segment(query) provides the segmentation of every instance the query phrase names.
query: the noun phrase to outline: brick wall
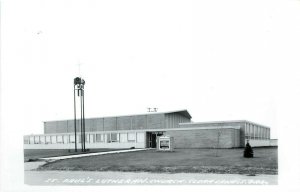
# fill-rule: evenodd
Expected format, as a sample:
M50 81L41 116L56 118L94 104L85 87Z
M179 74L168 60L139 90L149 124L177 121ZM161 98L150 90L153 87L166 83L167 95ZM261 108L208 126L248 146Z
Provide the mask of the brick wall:
M164 114L152 114L147 116L147 129L161 129L165 128L164 121L165 119Z
M98 119L94 119L95 123L94 122L95 128L93 128L93 130L100 131L104 131L104 119L102 118L96 118Z
M236 127L240 127L240 130L238 130L238 133L234 133L239 135L239 139L235 142L239 142L239 146L244 147L245 145L244 140L245 142L245 121L238 121L234 122L214 122L200 123L184 124L180 124L180 128L188 128L195 127L216 128L221 127L219 128L225 127L229 127L233 126Z
M146 115L139 115L137 116L133 116L132 119L132 129L136 130L141 129L146 129L147 119Z
M129 116L125 116L127 117L118 117L117 120L117 130L130 130L131 128L131 118L133 117Z
M116 125L117 127L117 122L116 117L110 117L108 118L104 118L104 131L110 131L117 130Z
M239 134L236 132L240 131L236 129L219 129L221 130L215 129L198 129L194 130L181 130L167 131L166 134L171 136L174 137L174 142L175 148L217 148L215 147L222 148L226 148L239 147ZM218 131L220 131L219 142L219 147L218 144Z

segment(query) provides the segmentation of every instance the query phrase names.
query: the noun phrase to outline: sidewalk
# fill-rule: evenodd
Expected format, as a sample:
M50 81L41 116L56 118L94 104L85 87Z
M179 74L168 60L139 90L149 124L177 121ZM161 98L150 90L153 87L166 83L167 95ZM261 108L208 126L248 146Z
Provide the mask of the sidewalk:
M136 149L120 150L116 151L100 152L90 153L74 155L58 156L54 157L40 158L39 159L39 160L52 161L67 159L74 158L84 157L91 156L102 155L109 154L120 153L131 152L140 151L149 150L149 148L146 148L142 149Z

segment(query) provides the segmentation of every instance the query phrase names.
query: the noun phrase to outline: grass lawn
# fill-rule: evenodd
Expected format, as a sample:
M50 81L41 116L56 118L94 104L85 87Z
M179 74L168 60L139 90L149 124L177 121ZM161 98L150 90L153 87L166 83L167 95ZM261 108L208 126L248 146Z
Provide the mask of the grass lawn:
M85 153L102 152L116 150L120 150L118 149L91 149L87 152L83 152L79 151L82 149L78 149L78 152L75 152L73 148L70 152L68 149L24 149L24 161L26 162L30 161L34 161L38 159L39 158L50 157L61 156L79 154Z
M99 171L132 171L137 172L141 171L152 172L163 172L176 173L180 172L201 173L248 174L277 174L278 170L277 148L273 147L274 148L253 148L254 154L254 158L243 158L243 149L218 149L218 156L216 156L216 149L177 149L173 152L158 152L153 150L125 153L86 157L61 160L45 164L38 169L41 170L76 170Z

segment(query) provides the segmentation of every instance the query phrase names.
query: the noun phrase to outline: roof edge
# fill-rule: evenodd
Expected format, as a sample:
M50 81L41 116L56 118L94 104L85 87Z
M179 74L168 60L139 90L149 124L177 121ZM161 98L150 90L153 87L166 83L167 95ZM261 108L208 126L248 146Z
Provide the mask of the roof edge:
M85 120L90 119L107 118L125 117L138 116L147 115L164 114L175 113L179 113L183 112L183 115L188 117L191 118L192 118L192 117L187 110L188 109L181 109L183 110L178 110L162 112L150 112L138 114L119 115L111 116L105 116L95 117L91 117L85 118ZM73 119L61 119L59 120L52 120L42 121L43 123L48 122L55 122L60 121L75 120ZM78 118L77 120L79 120Z
M216 121L200 122L191 122L183 123L179 123L180 125L191 124L203 124L218 123L248 123L264 127L269 128L271 127L257 123L247 120L229 120L227 121Z

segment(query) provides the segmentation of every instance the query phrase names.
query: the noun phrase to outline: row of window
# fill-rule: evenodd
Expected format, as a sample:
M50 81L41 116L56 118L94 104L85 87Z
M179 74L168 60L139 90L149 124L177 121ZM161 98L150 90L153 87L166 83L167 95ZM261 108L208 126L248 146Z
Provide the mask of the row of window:
M251 140L249 139L254 140L265 140L269 138L257 137L245 136L245 139L247 139Z
M113 133L101 134L95 133L93 134L89 133L87 134L86 135L86 140L85 138L86 143L104 143L123 142L144 142L144 133ZM25 136L24 139L24 144L60 144L75 143L75 135L43 135L41 136ZM80 143L82 139L80 134L78 135L77 136L77 142Z
M268 128L263 127L247 123L245 127L245 138L248 139L261 140L270 139L270 129Z

